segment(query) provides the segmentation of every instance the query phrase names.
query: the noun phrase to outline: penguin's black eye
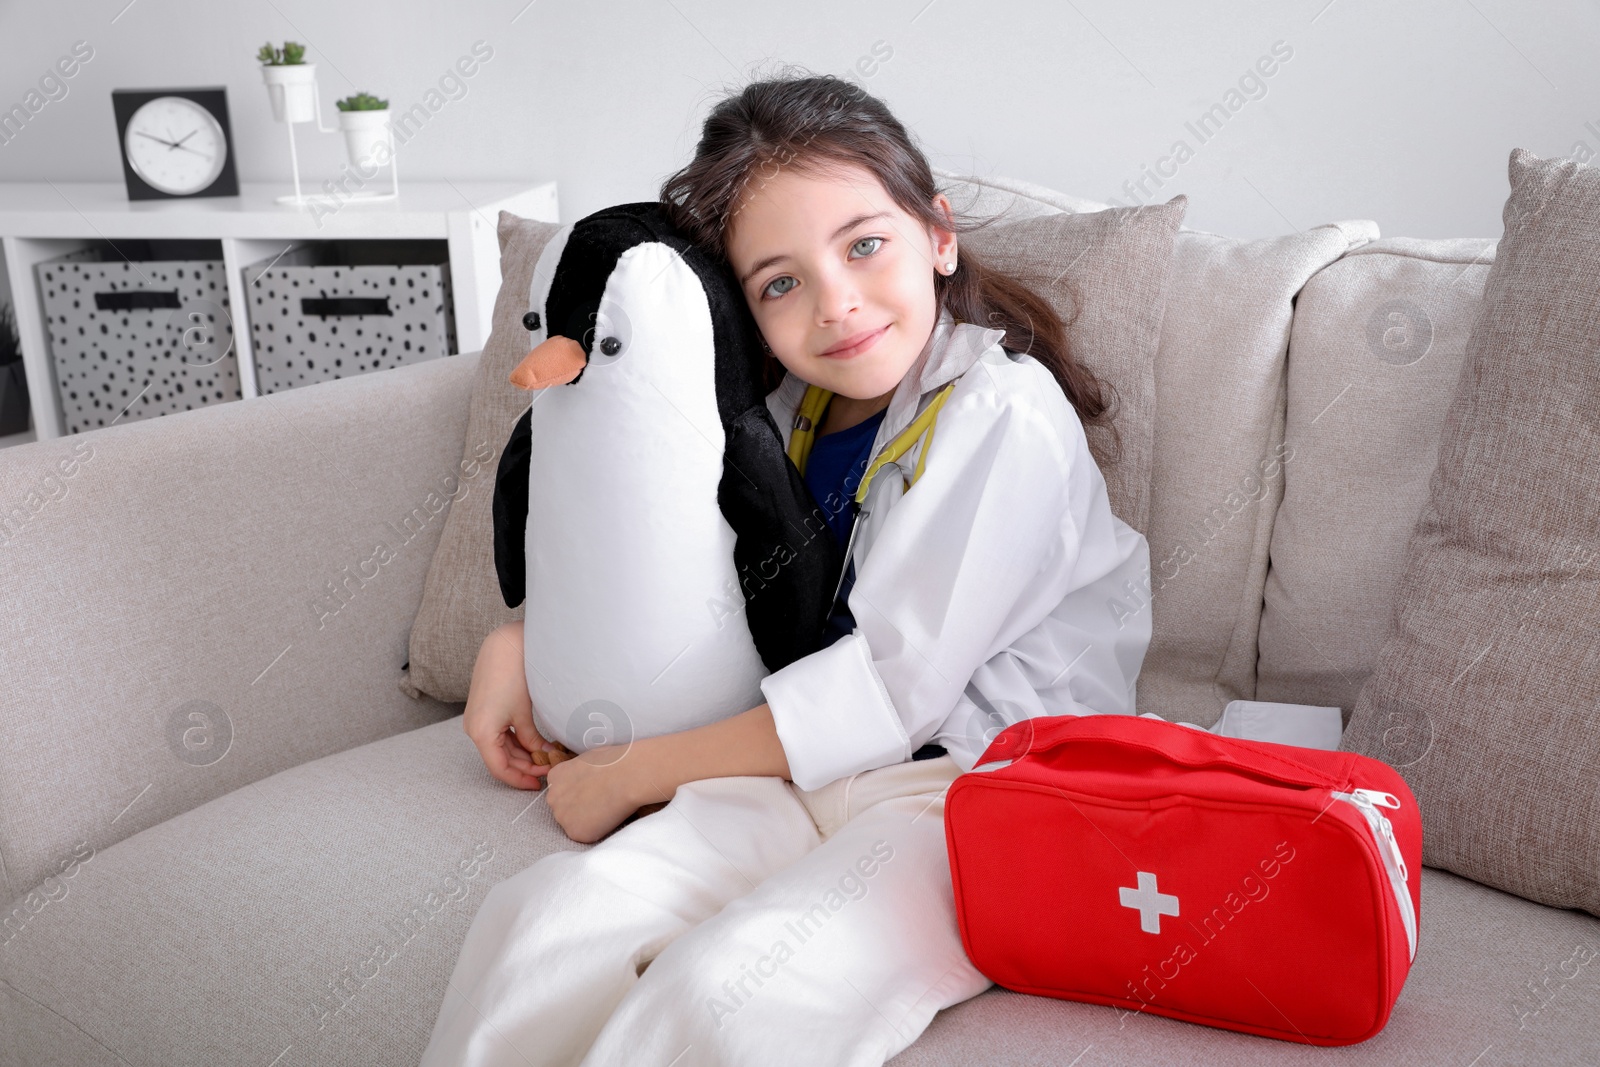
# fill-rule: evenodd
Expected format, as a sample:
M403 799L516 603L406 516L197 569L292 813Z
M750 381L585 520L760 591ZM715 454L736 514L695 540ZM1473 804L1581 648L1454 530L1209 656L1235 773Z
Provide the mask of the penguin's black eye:
M614 356L622 349L622 343L617 337L606 337L600 343L601 351L607 356Z
M530 310L524 314L521 321L525 329L531 332L537 331L540 327L541 323L541 318L538 312Z

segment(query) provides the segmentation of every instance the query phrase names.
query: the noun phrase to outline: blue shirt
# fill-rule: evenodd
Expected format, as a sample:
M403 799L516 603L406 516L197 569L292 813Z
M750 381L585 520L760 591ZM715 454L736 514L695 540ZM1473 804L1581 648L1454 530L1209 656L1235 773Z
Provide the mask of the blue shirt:
M851 502L870 461L870 450L886 409L853 426L816 437L808 457L804 479L813 496L822 507L829 527L842 550L848 539L854 513Z
M871 459L870 450L886 409L851 427L816 437L811 448L804 477L807 486L823 511L829 531L842 551L847 542L855 512L852 501ZM853 564L847 563L845 576L825 627L823 645L828 646L854 630L854 619L846 605L854 576Z

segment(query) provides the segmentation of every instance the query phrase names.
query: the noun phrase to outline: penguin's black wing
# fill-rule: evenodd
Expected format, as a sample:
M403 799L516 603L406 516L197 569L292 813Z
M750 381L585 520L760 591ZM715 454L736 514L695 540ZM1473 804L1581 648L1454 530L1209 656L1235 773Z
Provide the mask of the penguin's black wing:
M494 557L498 580L503 599L508 608L516 608L526 597L525 534L529 502L532 405L514 426L498 463L492 503Z
M819 648L832 605L829 599L843 563L843 554L798 470L785 452L777 424L763 400L748 409L728 426L725 433L724 473L718 488L719 506L736 535L734 561L746 604L746 617L753 640L768 670L774 672Z

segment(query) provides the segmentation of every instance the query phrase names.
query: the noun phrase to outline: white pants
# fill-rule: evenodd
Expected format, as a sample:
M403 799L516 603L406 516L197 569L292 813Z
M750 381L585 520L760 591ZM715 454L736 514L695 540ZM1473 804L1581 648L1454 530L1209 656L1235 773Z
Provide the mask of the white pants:
M967 960L957 926L943 823L944 791L960 771L949 755L870 770L808 792L779 777L743 776L704 779L680 786L666 808L621 827L588 850L556 852L492 887L471 923L421 1066L514 1067L691 1067L717 1065L877 1067L916 1040L939 1010L973 997L993 984Z

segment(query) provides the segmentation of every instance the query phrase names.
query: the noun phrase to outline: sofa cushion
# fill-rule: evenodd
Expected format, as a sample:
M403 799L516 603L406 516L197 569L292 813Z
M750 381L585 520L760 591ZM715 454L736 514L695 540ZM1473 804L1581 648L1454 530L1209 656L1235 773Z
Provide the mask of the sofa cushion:
M1373 621L1389 618L1409 536L1425 500L1447 408L1455 391L1470 330L1495 251L1495 240L1387 238L1351 251L1310 278L1297 299L1289 346L1283 499L1274 520L1259 637L1256 699L1341 707L1347 720L1387 633Z
M501 453L516 422L529 405L529 393L509 383L509 374L529 351L529 332L521 322L529 307L530 283L541 253L561 225L522 218L502 210L498 219L501 283L493 310L491 333L483 351L467 412L462 467L485 471L477 490L454 501L424 583L422 601L410 633L408 666L398 684L412 698L426 694L445 701L465 702L478 651L486 635L505 622L524 617L524 607L506 608L494 564L492 506L494 480Z
M301 764L93 853L60 881L57 897L26 918L9 921L0 950L0 1066L119 1064L269 1064L286 1051L279 1064L416 1064L421 1056L467 928L489 887L558 848L584 849L560 831L540 792L515 790L490 776L457 717L329 757Z
M1600 525L1600 292L1600 170L1515 149L1509 160L1511 192L1504 209L1505 230L1467 346L1464 370L1448 412L1428 500L1412 535L1391 621L1392 632L1352 715L1344 747L1399 764L1424 815L1424 861L1545 903L1600 913L1600 792L1595 787L1600 751L1600 569L1596 533Z
M1245 240L1194 231L1180 232L1156 370L1156 416L1150 530L1154 632L1138 684L1138 710L1205 726L1213 723L1232 699L1256 699L1257 638L1272 521L1281 498L1286 354L1295 297L1309 277L1345 253L1379 236L1372 221L1333 222L1287 236Z
M63 879L54 899L14 927L0 950L0 1067L109 1067L130 1064L416 1065L425 1047L465 934L489 887L555 850L589 848L566 839L539 793L514 790L491 778L456 718L294 767L93 853ZM1067 1063L1093 1043L1092 1064L1433 1064L1463 1067L1492 1043L1496 1052L1479 1063L1587 1064L1595 1061L1600 991L1594 980L1600 920L1531 903L1443 872L1424 869L1419 954L1384 1033L1350 1049L1318 1049L1099 1006L1012 993L996 987L937 1016L929 1030L891 1063L942 1065Z
M394 687L426 572L453 496L466 491L457 462L475 356L471 353L0 450L0 498L9 510L0 524L0 637L5 679L0 698L0 900L28 893L87 849L98 849L286 767L439 720L461 709L407 699Z
M1091 451L1105 479L1113 513L1141 533L1147 529L1155 406L1155 363L1173 256L1173 243L1188 204L1182 195L1164 204L1081 213L1058 212L1020 220L1003 220L962 235L962 246L976 250L985 261L1025 282L1052 306L1065 324L1070 355L1106 385L1109 423L1095 422L1084 426Z

